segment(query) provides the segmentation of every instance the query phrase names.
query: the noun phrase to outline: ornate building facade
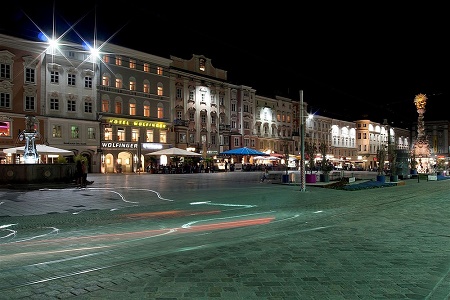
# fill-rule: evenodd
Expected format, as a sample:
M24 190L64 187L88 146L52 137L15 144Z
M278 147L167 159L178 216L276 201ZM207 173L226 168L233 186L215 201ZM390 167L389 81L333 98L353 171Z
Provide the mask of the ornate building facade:
M25 141L19 138L21 132L26 129L26 116L30 115L34 116L36 120L37 143L44 143L46 135L45 119L42 109L44 104L40 97L43 92L41 83L44 77L45 64L43 65L44 56L42 53L46 49L26 40L4 35L0 35L0 163L23 163L23 157L20 155L12 155L1 152L1 149L16 147L21 146L25 146Z

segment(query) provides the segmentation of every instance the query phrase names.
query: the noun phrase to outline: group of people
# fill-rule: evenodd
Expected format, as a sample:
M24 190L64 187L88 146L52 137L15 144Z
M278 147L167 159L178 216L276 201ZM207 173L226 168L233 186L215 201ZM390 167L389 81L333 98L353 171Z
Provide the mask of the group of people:
M76 164L76 173L77 171L76 178L76 183L78 187L85 187L88 185L93 183L93 181L88 181L87 178L87 169L86 162L83 160L78 160Z

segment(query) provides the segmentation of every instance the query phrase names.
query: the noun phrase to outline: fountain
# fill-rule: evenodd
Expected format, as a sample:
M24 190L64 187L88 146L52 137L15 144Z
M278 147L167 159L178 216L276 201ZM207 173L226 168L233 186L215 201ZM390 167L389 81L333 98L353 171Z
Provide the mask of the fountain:
M39 133L36 130L35 126L37 122L36 117L32 115L28 115L25 117L26 129L22 131L19 135L20 142L25 139L26 144L25 145L24 152L23 157L24 155L24 164L35 164L39 162L39 156L36 147L35 141L36 137L39 137Z
M20 184L35 184L34 187L41 187L41 183L72 183L75 177L75 164L71 163L58 163L54 164L42 163L40 160L35 141L40 135L38 131L36 130L38 122L37 118L32 115L25 116L26 129L19 133L20 142L25 140L23 159L24 163L19 163L18 159L15 164L2 164L2 173L0 177L0 185L6 185L11 188L23 188L23 185L17 185Z
M415 96L414 102L418 113L419 114L418 119L417 139L414 143L413 148L411 152L411 157L414 157L416 159L418 167L417 168L417 173L428 173L431 171L430 156L430 147L425 132L423 118L424 120L425 107L427 99L426 94L419 94Z

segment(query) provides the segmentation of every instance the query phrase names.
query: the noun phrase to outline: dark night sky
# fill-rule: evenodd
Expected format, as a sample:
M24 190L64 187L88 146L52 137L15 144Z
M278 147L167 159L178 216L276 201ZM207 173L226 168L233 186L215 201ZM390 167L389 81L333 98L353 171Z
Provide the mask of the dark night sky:
M444 6L420 3L416 6L377 2L357 4L319 2L295 5L278 3L268 6L239 3L198 2L161 4L153 1L131 4L99 0L95 1L35 1L32 5L20 0L5 2L14 10L8 17L0 19L0 32L6 34L19 33L33 39L38 33L37 26L46 32L51 32L54 22L58 33L63 32L69 25L79 21L74 28L88 40L92 40L96 31L97 39L106 40L112 37L111 42L125 47L168 58L172 55L189 60L193 53L211 58L213 66L228 71L229 82L250 86L256 89L258 94L270 97L278 95L299 99L299 91L303 90L304 99L313 113L349 121L365 118L379 122L386 118L395 126L409 127L411 122L417 121L417 113L413 101L416 94L425 93L428 97L424 121L450 119L445 110L446 102L449 98L449 77L448 15Z

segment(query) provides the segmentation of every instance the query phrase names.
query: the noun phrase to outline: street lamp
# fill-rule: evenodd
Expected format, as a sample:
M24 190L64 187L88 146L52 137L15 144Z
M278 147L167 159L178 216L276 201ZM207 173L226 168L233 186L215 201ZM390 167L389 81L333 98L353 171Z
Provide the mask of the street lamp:
M300 90L300 145L301 152L300 155L301 155L300 162L300 171L301 175L300 186L300 191L306 191L305 176L305 163L304 159L305 149L305 144L304 135L305 137L304 128L304 116L303 95L303 90Z

